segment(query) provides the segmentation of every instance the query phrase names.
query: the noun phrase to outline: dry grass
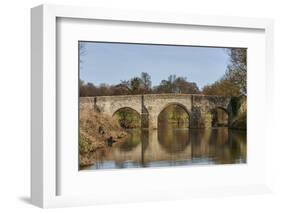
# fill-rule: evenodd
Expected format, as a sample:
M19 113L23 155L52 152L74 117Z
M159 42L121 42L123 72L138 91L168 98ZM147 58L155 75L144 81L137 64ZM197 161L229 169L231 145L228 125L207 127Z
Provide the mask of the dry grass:
M80 138L79 142L80 162L80 166L90 165L95 163L95 159L97 155L97 152L102 153L106 152L108 148L108 140L116 142L121 142L127 137L128 133L121 128L117 120L112 117L111 116L96 112L91 109L84 108L80 110Z

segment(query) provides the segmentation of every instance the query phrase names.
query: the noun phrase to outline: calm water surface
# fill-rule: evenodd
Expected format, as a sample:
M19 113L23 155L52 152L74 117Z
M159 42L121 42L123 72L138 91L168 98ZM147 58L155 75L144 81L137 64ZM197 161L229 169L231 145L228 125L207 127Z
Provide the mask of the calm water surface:
M83 168L83 170L110 169L123 168L151 167L174 166L195 165L218 164L235 164L246 163L246 131L229 129L224 127L208 129L195 129L179 128L173 125L167 125L155 130L147 130L135 129L130 131L131 133L127 141L123 143L113 145L107 153L100 153L96 159L97 163L91 166Z

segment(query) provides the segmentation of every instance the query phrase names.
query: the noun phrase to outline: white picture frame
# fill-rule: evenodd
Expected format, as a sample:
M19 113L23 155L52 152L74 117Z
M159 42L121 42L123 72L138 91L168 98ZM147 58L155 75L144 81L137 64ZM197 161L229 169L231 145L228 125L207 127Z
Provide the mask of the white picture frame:
M267 161L263 168L262 172L266 172L266 178L251 185L247 182L238 184L217 186L213 185L200 187L200 183L195 183L193 188L185 188L181 189L172 186L165 190L153 189L154 191L150 196L146 196L129 191L121 196L115 193L107 199L105 193L99 200L97 196L87 194L83 195L83 192L78 195L66 195L58 193L58 184L61 184L59 175L61 168L58 164L59 154L57 145L58 135L57 127L58 111L58 100L57 89L60 83L57 78L57 26L57 22L59 18L69 19L92 20L104 20L124 22L149 23L171 26L196 26L214 28L223 28L231 31L235 29L256 30L262 31L264 35L265 46L264 51L265 56L264 61L265 66L261 74L265 74L266 79L263 79L265 87L260 89L265 95L267 103L272 103L270 92L272 87L273 69L273 21L270 19L264 19L232 17L221 17L197 15L156 13L143 11L130 11L64 6L42 5L31 9L31 55L32 59L31 66L32 79L31 128L31 197L32 203L43 208L50 207L85 205L104 203L123 202L145 200L160 200L213 195L246 194L268 192L270 191L270 183L267 178L270 174L268 163ZM185 169L177 169L176 175L180 175ZM265 143L269 142L264 132ZM249 169L244 166L243 171ZM155 170L160 173L164 170ZM165 171L170 170L165 167ZM266 121L266 117L262 118Z

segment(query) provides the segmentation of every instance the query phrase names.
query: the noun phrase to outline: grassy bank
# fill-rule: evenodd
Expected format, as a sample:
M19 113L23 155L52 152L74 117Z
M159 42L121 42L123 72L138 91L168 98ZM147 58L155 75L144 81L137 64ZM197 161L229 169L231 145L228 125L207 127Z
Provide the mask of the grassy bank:
M124 141L129 134L121 128L117 120L110 116L100 113L94 111L90 109L84 108L80 110L80 129L79 148L80 156L79 154L80 166L86 166L94 164L97 157L97 155L107 152L108 147L112 145L112 143L116 142L120 142Z

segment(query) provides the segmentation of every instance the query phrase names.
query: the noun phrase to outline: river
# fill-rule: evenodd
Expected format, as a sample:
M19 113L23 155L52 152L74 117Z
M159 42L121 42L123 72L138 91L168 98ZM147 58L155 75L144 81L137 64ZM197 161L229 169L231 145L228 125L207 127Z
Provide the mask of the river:
M196 129L180 128L173 125L167 125L155 130L146 130L136 129L130 130L130 136L125 142L117 144L117 143L110 147L108 152L98 154L95 164L91 166L82 168L82 170L114 169L125 168L154 167L180 166L195 165L224 164L237 164L246 163L246 155L247 151L246 138L246 131L229 129L226 127L221 127L209 129Z

